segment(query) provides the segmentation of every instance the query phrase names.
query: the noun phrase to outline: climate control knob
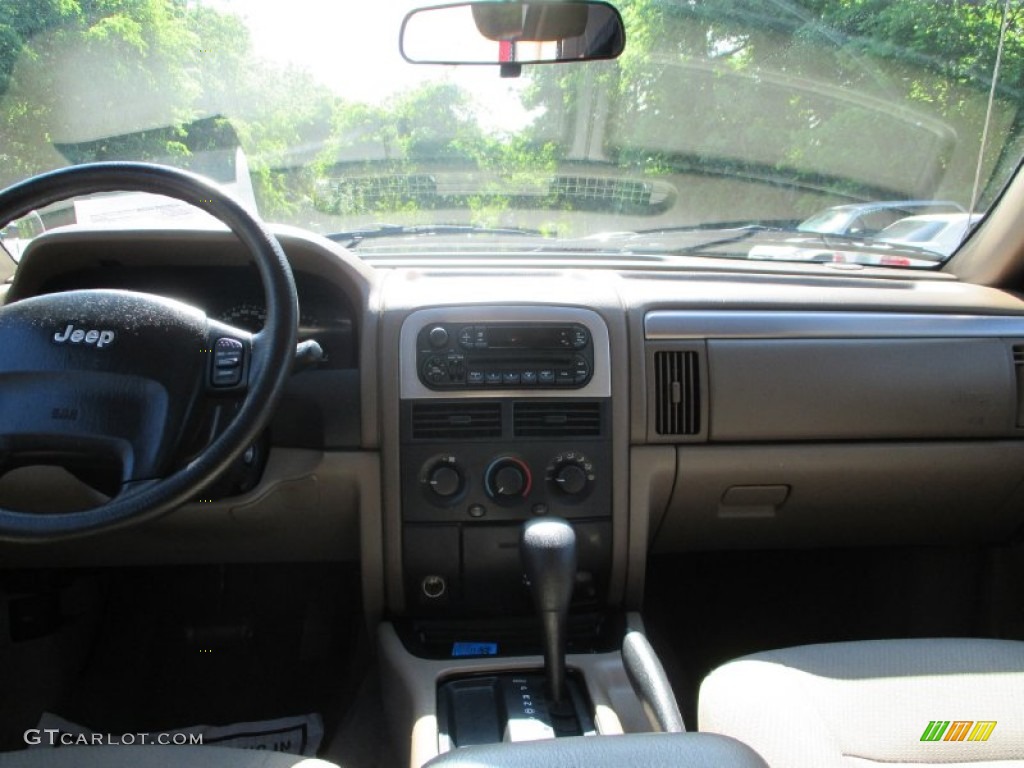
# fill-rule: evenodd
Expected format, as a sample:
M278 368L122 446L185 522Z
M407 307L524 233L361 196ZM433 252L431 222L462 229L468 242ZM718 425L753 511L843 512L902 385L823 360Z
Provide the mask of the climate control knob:
M419 480L427 498L436 503L450 504L456 500L465 489L465 477L454 456L450 455L440 455L432 458L425 463L419 473Z
M551 486L559 495L576 499L580 499L587 495L595 478L594 466L590 460L582 454L574 451L570 451L555 457L548 465L546 473L547 480Z
M444 497L454 496L460 490L462 478L456 467L442 465L436 467L431 470L428 481L432 491L439 496Z
M501 457L491 462L485 473L485 488L489 496L496 501L513 501L528 496L532 485L532 476L528 466L520 459L513 457Z
M582 467L575 464L567 464L558 469L553 479L559 489L564 493L570 495L576 495L584 491L587 486L587 477Z

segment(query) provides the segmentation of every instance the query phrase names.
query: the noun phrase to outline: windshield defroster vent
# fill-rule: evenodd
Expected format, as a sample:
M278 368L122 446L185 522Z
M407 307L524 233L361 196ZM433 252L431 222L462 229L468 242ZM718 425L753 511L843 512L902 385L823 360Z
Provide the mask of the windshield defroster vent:
M455 439L500 437L502 432L501 403L427 403L415 405L412 410L412 438L417 439Z
M602 432L601 403L596 402L563 403L555 402L519 402L514 404L514 436L519 437L575 437L600 436Z
M654 376L654 391L655 431L658 435L671 436L698 435L701 429L700 361L697 351L681 350L656 351L653 356Z
M633 213L639 215L651 215L665 211L675 199L674 189L665 182L579 175L559 175L552 179L549 189L550 197L564 205L571 205L574 210L616 211Z

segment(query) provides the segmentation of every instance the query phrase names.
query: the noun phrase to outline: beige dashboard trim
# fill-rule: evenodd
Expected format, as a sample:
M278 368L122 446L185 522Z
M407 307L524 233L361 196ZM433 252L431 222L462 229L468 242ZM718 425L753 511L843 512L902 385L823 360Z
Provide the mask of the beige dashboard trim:
M721 311L657 310L646 313L644 320L644 334L648 341L707 339L759 339L924 338L976 337L1024 337L1024 316L921 313L824 311L816 312L781 311Z

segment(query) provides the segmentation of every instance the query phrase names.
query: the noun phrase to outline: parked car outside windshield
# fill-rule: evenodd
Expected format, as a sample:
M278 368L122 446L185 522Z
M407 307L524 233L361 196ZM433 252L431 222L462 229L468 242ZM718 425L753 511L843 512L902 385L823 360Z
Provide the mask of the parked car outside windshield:
M878 235L878 239L891 243L908 245L933 251L937 258L947 257L952 254L982 217L977 214L957 213L959 214L936 214L907 217L889 226Z
M999 2L948 3L931 0L821 0L780 4L768 0L624 0L616 4L626 22L626 49L617 60L524 66L518 77L501 77L497 67L410 64L398 53L398 29L415 2L351 5L302 0L285 3L256 0L111 0L101 3L24 0L0 22L5 41L0 55L0 182L5 185L55 167L95 160L155 160L204 172L207 156L225 152L224 136L236 137L262 217L328 234L375 230L383 236L348 240L363 256L434 249L558 250L594 247L623 254L682 252L758 260L756 245L779 243L834 206L914 205L983 213L1000 192L1024 150L1024 33ZM46 228L82 221L83 206L64 204L38 213ZM806 260L806 248L832 252L811 237L767 258Z

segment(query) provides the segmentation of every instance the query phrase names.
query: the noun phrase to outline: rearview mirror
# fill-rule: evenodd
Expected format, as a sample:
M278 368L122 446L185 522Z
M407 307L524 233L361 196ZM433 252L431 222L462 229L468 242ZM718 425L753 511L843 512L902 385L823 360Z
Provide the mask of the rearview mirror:
M418 9L408 13L403 22L400 35L400 51L409 63L432 64L514 65L617 58L621 54L625 43L625 33L620 13L612 6L599 0L530 0L523 2L471 2Z

